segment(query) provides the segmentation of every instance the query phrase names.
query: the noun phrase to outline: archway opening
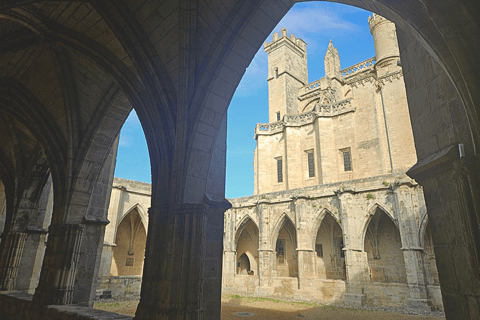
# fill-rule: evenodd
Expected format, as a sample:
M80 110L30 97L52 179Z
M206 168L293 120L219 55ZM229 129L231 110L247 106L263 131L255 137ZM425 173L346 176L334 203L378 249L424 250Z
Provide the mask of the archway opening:
M237 274L248 275L250 271L250 262L247 255L244 252L240 257L238 261Z
M257 227L253 221L248 217L246 222L245 220L239 228L239 234L238 239L236 244L237 260L237 267L236 274L243 275L258 275L258 263L259 255L258 251L259 237L259 232ZM253 259L249 259L250 256Z
M346 280L345 255L343 250L344 246L342 230L338 222L333 218L331 214L326 214L317 232L315 244L315 251L316 273L318 278L325 279Z
M396 225L382 209L377 208L369 223L365 237L365 252L367 252L369 271L370 269L370 277L372 282L395 283L407 283L404 258L402 250L401 240L399 231Z
M275 269L275 275L278 277L298 277L298 259L296 250L297 248L296 232L295 227L290 219L284 218L283 224L279 231L275 246L275 262L276 260Z

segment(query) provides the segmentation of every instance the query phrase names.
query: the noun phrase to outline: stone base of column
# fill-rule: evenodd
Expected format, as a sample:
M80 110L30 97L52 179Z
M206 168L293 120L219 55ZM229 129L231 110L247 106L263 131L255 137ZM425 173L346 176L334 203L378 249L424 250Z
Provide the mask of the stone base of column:
M428 304L428 300L426 299L413 299L409 298L406 302L406 309L419 312L428 312L432 311L431 307Z
M345 299L344 304L347 306L356 307L360 307L366 304L366 295L364 294L360 294L346 293L345 295Z

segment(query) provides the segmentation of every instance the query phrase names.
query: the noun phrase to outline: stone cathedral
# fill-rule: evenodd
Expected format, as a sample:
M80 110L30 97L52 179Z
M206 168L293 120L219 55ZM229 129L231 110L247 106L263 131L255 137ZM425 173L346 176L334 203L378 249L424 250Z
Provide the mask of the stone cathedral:
M284 297L324 303L344 302L351 305L371 304L421 310L442 309L441 295L422 188L405 173L417 162L395 29L395 24L375 14L368 21L375 45L375 57L341 70L339 53L330 40L325 57L325 77L309 84L307 72L307 44L284 29L273 35L272 41L264 44L268 60L269 123L256 124L255 135L257 146L254 155L254 195L230 200L233 207L225 212L223 292L276 297Z
M345 71L340 68L334 47L327 55L327 77L308 87L303 59L305 47L301 41L283 34L266 47L271 56L286 54L293 64L283 65L282 59L270 62L270 87L278 92L272 97L270 122L257 128L256 196L229 201L225 200L226 114L231 98L252 58L281 19L299 0L88 0L82 1L0 0L0 211L0 319L131 319L91 308L97 293L112 296L133 277L142 280L135 320L172 319L221 319L221 292L241 290L259 295L292 297L306 300L403 305L419 309L440 306L439 281L446 319L480 319L480 52L480 7L477 0L335 0L376 13L395 23L399 53L392 51L390 27L377 16L370 22L376 43L375 63ZM132 109L137 113L146 136L152 168L152 185L145 186L113 178L117 135ZM391 104L393 97L406 98L412 130L407 132L406 104ZM413 139L415 148L405 149Z
M341 70L339 53L330 41L325 57L325 77L308 84L306 43L283 29L263 46L268 55L269 123L256 124L255 133L257 145L254 155L255 186L253 196L231 199L232 208L225 212L224 226L223 292L360 306L367 304L419 310L443 309L437 270L422 187L406 175L406 171L417 162L394 23L374 14L368 21L374 40L376 56ZM140 293L151 187L146 183L114 178L108 218L111 222L106 229L96 298L119 299L139 299Z

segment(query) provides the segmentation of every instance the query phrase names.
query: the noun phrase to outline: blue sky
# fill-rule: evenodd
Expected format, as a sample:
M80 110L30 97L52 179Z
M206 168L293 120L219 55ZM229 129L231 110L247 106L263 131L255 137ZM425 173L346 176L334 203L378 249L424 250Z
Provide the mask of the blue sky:
M338 49L342 68L345 68L374 56L373 39L369 31L367 18L372 13L353 7L339 4L323 2L297 3L279 23L272 32L279 32L281 28L286 28L288 33L293 33L296 37L301 38L307 43L307 48L309 83L324 77L324 56L330 39ZM254 137L254 130L256 123L268 123L267 55L261 46L245 73L230 104L228 112L227 139L226 198L233 198L253 194L254 175L253 170L253 154L256 144ZM147 182L151 182L150 164L147 147L142 128L133 110L121 130L115 176L123 178ZM272 34L265 40L270 43Z

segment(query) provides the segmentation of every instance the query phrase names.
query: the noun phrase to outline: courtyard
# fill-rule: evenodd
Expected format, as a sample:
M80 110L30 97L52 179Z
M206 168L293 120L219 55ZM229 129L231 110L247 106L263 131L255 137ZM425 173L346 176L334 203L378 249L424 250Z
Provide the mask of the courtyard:
M290 319L333 319L378 320L382 319L399 320L424 320L445 319L444 314L438 311L422 315L416 315L385 311L364 309L354 309L335 306L320 305L315 303L297 302L258 297L247 297L236 295L222 295L222 309L221 320L248 319L273 319L277 320ZM93 308L127 315L134 316L139 301L125 301L121 302L97 302Z

